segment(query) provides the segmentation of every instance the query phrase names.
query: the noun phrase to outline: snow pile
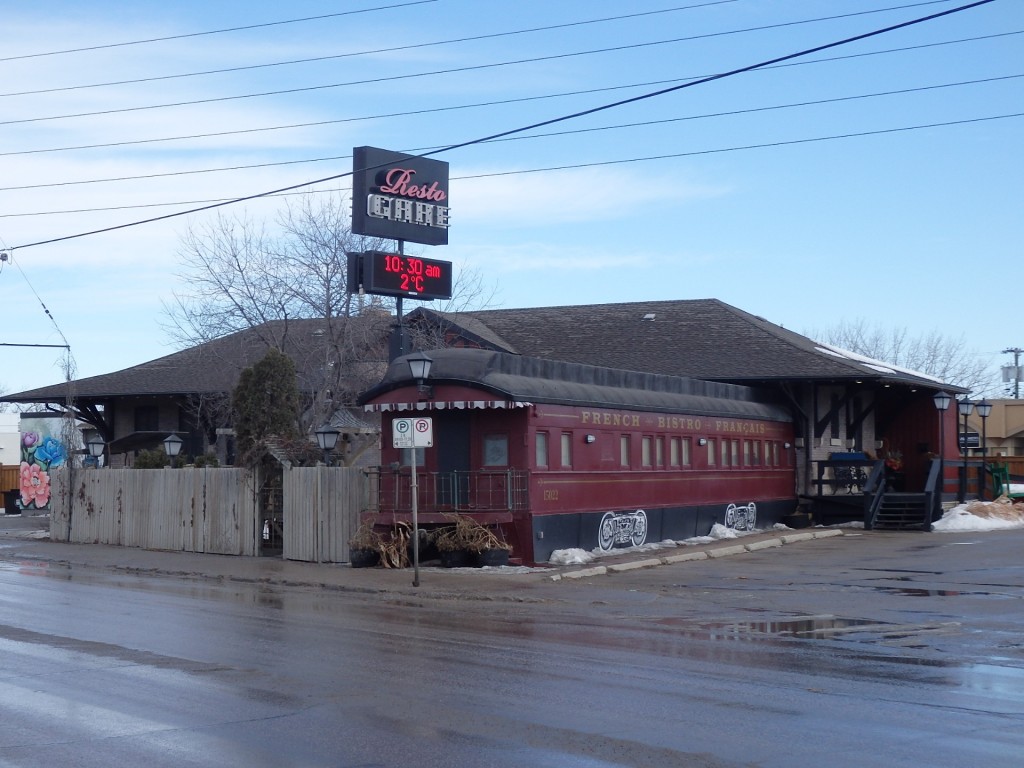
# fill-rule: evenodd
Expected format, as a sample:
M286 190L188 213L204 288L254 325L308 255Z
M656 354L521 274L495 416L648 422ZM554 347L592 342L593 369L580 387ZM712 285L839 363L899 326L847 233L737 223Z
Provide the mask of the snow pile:
M717 523L712 528L708 535L677 541L669 539L654 543L647 543L639 546L616 548L609 551L604 551L598 548L590 551L578 548L555 550L550 557L548 563L552 565L577 565L586 564L603 557L617 556L624 554L645 552L681 546L692 546L764 532L764 530L738 531ZM773 528L789 530L785 525L777 524Z
M1024 505L1016 505L1003 497L992 502L974 501L956 506L946 512L941 519L933 523L932 530L942 532L973 531L987 531L1024 528Z
M595 555L592 553L580 548L555 550L550 557L548 562L553 565L573 565L586 564L595 560Z

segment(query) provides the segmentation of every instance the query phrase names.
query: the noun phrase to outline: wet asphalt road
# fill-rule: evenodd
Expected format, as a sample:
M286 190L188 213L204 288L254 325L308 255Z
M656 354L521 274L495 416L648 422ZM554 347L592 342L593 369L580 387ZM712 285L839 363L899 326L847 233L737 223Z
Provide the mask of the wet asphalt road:
M702 561L555 583L534 574L511 575L512 583L466 577L463 590L357 589L121 572L48 559L47 541L14 547L0 540L0 765L5 766L542 766L1020 766L1024 759L1024 531L976 534L867 533Z

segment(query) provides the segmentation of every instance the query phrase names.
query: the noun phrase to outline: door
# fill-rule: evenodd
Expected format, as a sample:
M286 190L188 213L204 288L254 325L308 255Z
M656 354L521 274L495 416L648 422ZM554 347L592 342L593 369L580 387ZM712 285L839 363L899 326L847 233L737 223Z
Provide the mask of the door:
M469 502L470 464L471 453L470 438L470 428L471 414L465 411L449 411L435 421L434 447L437 452L437 499L439 507L465 508Z

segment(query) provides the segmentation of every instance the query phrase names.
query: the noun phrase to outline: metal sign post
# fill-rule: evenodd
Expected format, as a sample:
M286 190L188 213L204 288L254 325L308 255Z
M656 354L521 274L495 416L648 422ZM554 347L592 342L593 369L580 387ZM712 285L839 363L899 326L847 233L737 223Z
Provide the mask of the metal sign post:
M432 447L432 419L428 417L417 417L415 418L397 418L393 420L393 447L411 449L411 505L413 536L413 554L414 574L413 587L419 587L419 544L418 511L417 454L417 448L424 447Z

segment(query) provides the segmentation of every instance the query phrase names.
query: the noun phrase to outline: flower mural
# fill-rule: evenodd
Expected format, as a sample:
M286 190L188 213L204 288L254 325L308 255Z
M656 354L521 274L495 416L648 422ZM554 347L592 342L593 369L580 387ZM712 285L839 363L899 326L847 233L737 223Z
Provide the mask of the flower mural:
M44 508L48 505L50 497L50 482L48 473L37 464L29 464L23 461L20 468L20 487L22 508Z
M68 454L64 445L58 439L47 434L42 430L26 431L22 433L21 444L20 485L20 505L22 509L44 510L48 508L51 495L50 469L61 465L67 460Z

